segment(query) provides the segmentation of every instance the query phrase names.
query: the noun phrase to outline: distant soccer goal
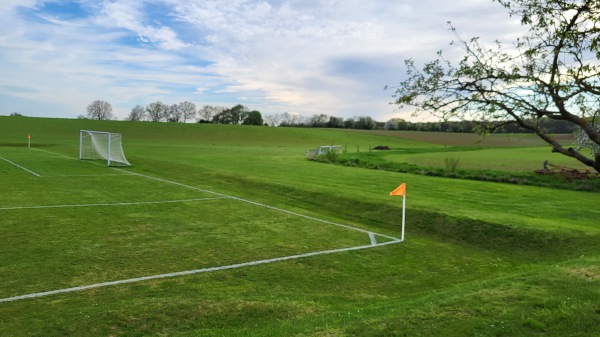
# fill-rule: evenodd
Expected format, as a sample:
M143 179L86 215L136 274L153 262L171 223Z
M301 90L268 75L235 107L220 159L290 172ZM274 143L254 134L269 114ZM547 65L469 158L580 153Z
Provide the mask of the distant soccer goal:
M84 130L80 130L80 137L79 160L104 160L107 162L107 166L131 166L124 154L121 141L122 139L122 135L118 133Z
M314 158L324 154L328 152L333 152L341 154L343 152L342 147L341 145L331 145L329 146L320 146L315 149L310 149L305 151L305 155L310 158Z

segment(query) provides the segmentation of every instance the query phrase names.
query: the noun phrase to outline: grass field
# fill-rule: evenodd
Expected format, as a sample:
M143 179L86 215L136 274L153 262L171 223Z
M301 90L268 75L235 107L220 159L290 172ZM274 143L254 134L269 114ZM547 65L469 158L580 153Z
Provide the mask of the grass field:
M304 159L304 149L336 143L361 152L377 145L411 149L444 149L448 146L473 146L453 138L429 143L397 133L362 133L346 131L195 124L151 123L0 117L0 238L0 336L500 336L600 336L600 196L596 193L422 176L324 164ZM77 159L78 129L122 132L125 155L134 166L117 170ZM519 162L546 147L528 138L526 146L487 145L492 169L510 171L502 163ZM401 199L387 195L402 182L408 183L406 242L400 242ZM27 134L31 134L32 148L27 148Z

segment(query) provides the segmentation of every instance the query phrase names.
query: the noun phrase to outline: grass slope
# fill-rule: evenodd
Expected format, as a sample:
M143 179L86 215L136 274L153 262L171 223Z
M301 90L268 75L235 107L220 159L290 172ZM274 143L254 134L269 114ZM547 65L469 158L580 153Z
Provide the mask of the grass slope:
M85 202L198 198L205 194L150 180L140 183L125 173L140 173L250 200L392 236L398 236L401 199L386 195L402 181L408 185L407 239L405 243L237 269L136 283L17 301L0 303L0 335L13 336L145 336L149 335L196 336L592 336L600 335L600 231L597 193L558 190L547 188L447 179L331 165L308 161L302 156L305 149L320 145L339 144L361 149L382 144L398 148L432 148L431 144L385 135L326 130L230 126L0 117L0 157L13 158L46 178L42 179L0 160L0 208ZM37 290L46 286L68 286L241 260L304 251L304 246L329 247L362 240L345 231L332 231L317 223L299 221L294 241L286 240L294 219L266 210L217 200L170 205L138 205L121 209L102 207L95 209L24 209L0 210L0 235L6 243L0 247L0 298ZM53 159L56 154L76 158L79 128L122 132L126 157L135 165L124 172ZM34 149L24 148L30 132Z

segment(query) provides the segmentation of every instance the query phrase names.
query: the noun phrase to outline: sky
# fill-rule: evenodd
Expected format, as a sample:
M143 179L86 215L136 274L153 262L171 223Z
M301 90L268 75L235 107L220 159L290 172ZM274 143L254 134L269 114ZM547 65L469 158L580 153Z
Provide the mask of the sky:
M444 1L440 0L97 0L0 0L0 116L15 113L37 117L76 118L86 114L86 107L96 99L111 103L115 119L124 119L136 105L145 106L157 100L169 105L189 100L199 108L206 105L229 107L241 104L264 115L287 113L309 117L318 114L346 118L369 116L378 121L400 118L412 120L410 107L400 109L392 103L393 88L403 80L405 72L404 60L412 59L418 64L435 59L437 50L444 50L445 56L458 58L463 52L449 43L457 38L449 29L447 22L452 22L462 38L481 37L483 41L510 40L521 28L498 3L491 0Z

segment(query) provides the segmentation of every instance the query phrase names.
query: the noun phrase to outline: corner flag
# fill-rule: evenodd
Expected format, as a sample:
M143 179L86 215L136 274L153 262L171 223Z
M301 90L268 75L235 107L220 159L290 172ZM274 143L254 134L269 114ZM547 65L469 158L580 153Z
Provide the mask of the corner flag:
M406 199L406 185L407 184L403 183L399 186L388 195L393 196L403 196L402 213L402 224L401 241L404 241L405 223L405 219Z
M31 142L30 138L31 140L31 136L29 133L28 135L28 147L30 147Z
M401 185L391 192L390 191L390 196L406 196L406 185L407 184L403 183Z

